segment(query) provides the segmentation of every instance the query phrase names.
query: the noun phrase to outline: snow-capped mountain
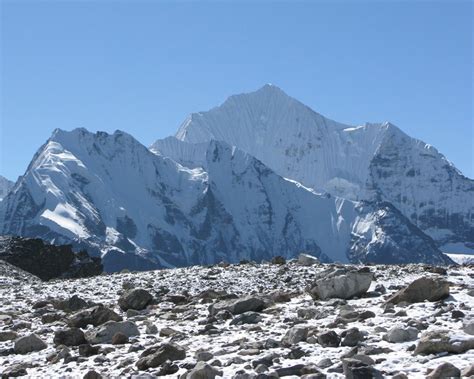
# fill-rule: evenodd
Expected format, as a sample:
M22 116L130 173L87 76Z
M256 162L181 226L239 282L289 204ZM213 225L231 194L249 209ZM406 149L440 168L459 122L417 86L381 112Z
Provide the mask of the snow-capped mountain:
M358 203L317 193L278 175L253 156L223 142L212 141L198 146L189 146L206 163L187 167L168 157L153 153L129 135L119 131L111 135L101 132L93 134L81 128L70 132L56 130L48 141L39 150L25 173L0 205L0 233L40 238L57 243L72 243L78 247L86 247L91 253L103 255L106 270L115 271L125 267L134 269L216 263L222 260L234 262L243 259L263 260L276 255L292 257L304 250L327 261L339 261L418 262L445 263L450 261L436 247L433 241L390 205L371 203ZM392 258L390 251L397 251L397 258Z
M461 252L474 247L474 181L464 176L441 154L433 147L421 141L409 137L391 123L350 126L327 119L286 94L276 86L266 85L256 92L229 97L222 105L207 112L193 113L183 122L175 137L157 141L150 149L193 167L203 166L203 143L213 140L224 141L256 157L278 174L297 181L308 187L351 200L385 201L392 204L426 233L435 239L438 245L449 252L454 248Z
M4 177L0 175L0 201L4 200L3 199L8 193L13 186L14 183L10 181Z

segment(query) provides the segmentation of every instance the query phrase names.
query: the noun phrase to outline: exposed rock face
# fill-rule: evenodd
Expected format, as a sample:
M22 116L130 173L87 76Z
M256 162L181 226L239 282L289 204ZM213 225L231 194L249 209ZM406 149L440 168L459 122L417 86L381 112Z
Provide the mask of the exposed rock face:
M55 278L72 278L87 277L101 274L103 269L100 258L91 257L84 251L77 253L73 252L72 247L68 245L60 246L50 245L39 239L31 239L16 237L0 237L0 259L20 268L35 275L43 280L49 280Z
M329 269L317 275L313 283L308 287L308 291L313 298L324 300L331 298L349 299L356 296L360 296L368 290L372 281L373 275L369 270L349 270L345 268L340 268L336 269Z
M441 278L422 277L417 279L406 287L389 298L387 302L395 304L402 302L414 303L421 302L426 300L431 301L435 301L443 299L449 296L449 283L445 280Z
M45 342L35 334L30 334L30 335L19 338L15 341L14 350L16 354L26 354L32 352L38 351L48 348Z

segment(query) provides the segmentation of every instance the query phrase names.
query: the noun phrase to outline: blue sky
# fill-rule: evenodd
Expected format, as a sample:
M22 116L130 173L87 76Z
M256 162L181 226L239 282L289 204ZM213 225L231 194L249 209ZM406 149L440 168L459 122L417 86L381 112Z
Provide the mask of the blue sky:
M252 91L267 83L273 83L325 116L350 124L360 124L365 122L391 121L409 134L435 146L467 176L474 178L472 66L473 62L472 3L468 1L395 1L271 2L232 2L96 1L49 1L1 0L1 95L0 174L12 179L23 173L36 150L45 142L55 128L70 129L78 127L112 132L117 129L125 130L147 146L157 139L173 134L188 113L205 110L221 103L231 94Z

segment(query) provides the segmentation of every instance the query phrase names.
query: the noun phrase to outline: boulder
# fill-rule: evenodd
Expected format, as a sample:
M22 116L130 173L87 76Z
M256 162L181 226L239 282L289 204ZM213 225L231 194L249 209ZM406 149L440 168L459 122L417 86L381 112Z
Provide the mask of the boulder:
M86 332L86 337L87 341L91 344L101 344L105 343L109 344L112 343L112 339L115 334L120 332L129 337L136 336L140 334L136 324L130 321L125 321L119 322L113 321L109 321L104 324L92 330Z
M35 334L30 334L30 335L18 338L14 344L14 352L17 354L26 354L32 352L39 351L47 348L46 343Z
M119 299L118 303L120 307L123 311L127 311L128 309L139 310L145 309L147 305L151 303L154 297L147 291L143 289L134 289L124 293Z
M108 321L123 321L122 317L112 310L108 308L100 305L87 309L74 314L67 320L67 324L72 327L84 328L90 324L94 326L98 326L103 324Z
M74 312L84 308L86 308L90 305L88 303L77 295L73 295L73 296L67 299L63 300L57 300L53 301L53 304L54 308L61 310L65 312Z
M474 376L474 363L471 363L471 364L467 366L463 369L461 373L462 377L470 377Z
M298 264L304 266L310 266L321 263L320 262L319 259L311 255L302 253L303 254L299 254L297 261Z
M419 332L417 328L411 327L404 328L399 326L393 326L383 337L383 339L388 342L394 343L398 343L416 340Z
M343 361L343 372L346 379L369 379L374 378L381 377L375 369L365 362L359 359L349 358L345 358Z
M427 378L434 379L454 378L458 378L462 375L459 369L450 363L446 362L440 365L427 376Z
M10 341L11 340L15 340L18 336L16 332L12 331L0 331L0 342Z
M184 377L186 379L213 379L217 376L222 376L223 372L212 366L202 361L197 363L195 367L187 373Z
M474 319L470 319L463 322L463 324L462 328L464 332L470 335L474 335Z
M422 302L426 300L431 301L437 301L445 298L449 296L449 282L445 281L444 279L427 277L422 277L417 279L404 288L400 290L387 300L388 303L397 304L401 302L415 303Z
M209 311L212 316L216 314L221 311L228 311L235 315L241 314L248 311L259 312L265 308L265 304L264 300L258 297L252 296L248 296L240 298L225 300L213 304L209 307Z
M474 349L474 337L468 339L468 335L456 335L447 330L440 330L436 331L430 331L423 333L418 344L415 349L414 353L415 355L420 354L424 355L442 353L453 353L458 354L463 353L470 349Z
M259 313L250 311L249 311L238 315L234 318L231 320L230 325L255 324L258 323L262 321L262 317Z
M364 339L364 337L358 328L352 328L343 332L341 335L343 338L341 342L341 346L348 346L353 347L358 345L358 343Z
M145 370L149 368L157 367L169 360L171 362L185 359L186 355L185 349L179 345L174 343L165 343L161 345L154 347L148 349L143 352L141 357L136 364L137 368L140 370Z
M78 328L70 328L68 329L64 329L55 331L54 337L53 341L55 345L78 346L86 343L87 342L85 338L84 334L82 330Z
M370 270L365 269L355 270L347 268L340 268L336 269L330 269L318 274L313 282L307 289L310 295L315 299L326 300L332 298L349 299L354 297L363 295L369 289L373 276Z
M340 343L340 338L336 332L332 331L326 331L328 332L324 332L317 335L317 339L319 344L324 347L338 347Z
M308 327L300 326L294 326L287 331L285 335L282 339L282 344L286 346L290 346L296 344L301 341L305 341L308 335Z

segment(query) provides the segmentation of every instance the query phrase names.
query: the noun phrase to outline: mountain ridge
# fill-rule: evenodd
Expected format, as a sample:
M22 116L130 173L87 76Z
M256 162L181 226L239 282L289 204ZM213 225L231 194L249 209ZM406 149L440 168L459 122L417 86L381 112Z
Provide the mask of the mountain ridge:
M120 131L110 134L100 132L93 134L81 128L70 132L57 130L35 156L26 173L19 180L0 208L1 233L29 237L39 237L58 244L71 243L77 248L87 248L92 254L102 255L106 271L118 271L124 268L142 269L216 263L223 260L237 262L242 259L267 260L276 255L292 257L303 251L308 251L324 261L349 262L351 249L358 248L357 261L367 261L365 246L373 246L379 235L385 235L385 224L368 230L360 219L371 218L370 214L377 211L377 206L359 210L355 202L319 194L276 174L262 162L245 152L220 141L210 141L206 147L205 168L186 167L170 158L152 152L129 135ZM410 234L394 242L404 252L409 245L422 246L423 253L416 260L443 264L452 262L414 232ZM402 229L408 222L389 210L387 217ZM385 251L386 241L379 241L374 254ZM395 240L387 235L387 242ZM400 259L412 259L406 255Z
M174 137L180 141L198 145L213 139L221 140L239 148L258 158L278 174L297 181L310 188L352 200L387 201L395 205L407 217L437 241L438 246L445 249L454 244L468 251L474 246L474 181L461 173L448 159L432 146L409 136L392 123L367 123L361 126L351 126L328 119L291 97L275 86L265 86L254 92L229 97L223 104L208 111L192 114L183 123ZM151 146L152 150L189 164L195 154L199 154L199 149L184 148L170 139L165 143L159 140ZM196 159L196 165L202 164L202 160Z

